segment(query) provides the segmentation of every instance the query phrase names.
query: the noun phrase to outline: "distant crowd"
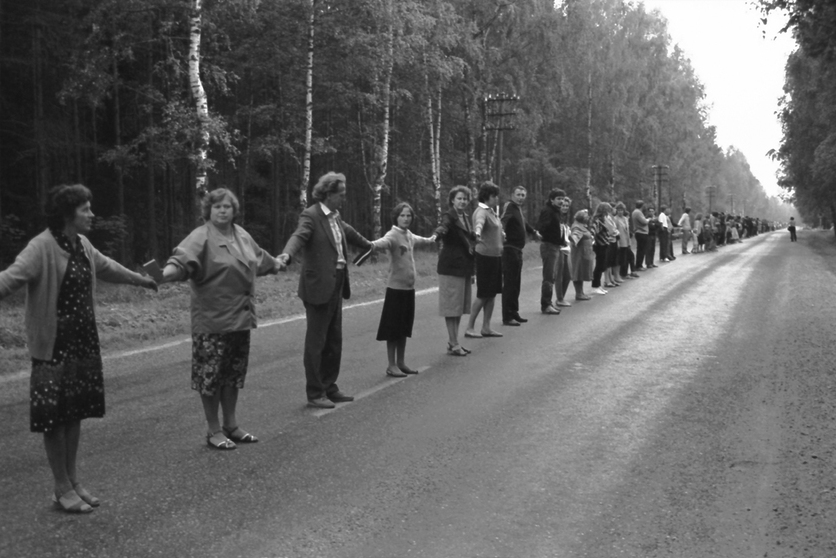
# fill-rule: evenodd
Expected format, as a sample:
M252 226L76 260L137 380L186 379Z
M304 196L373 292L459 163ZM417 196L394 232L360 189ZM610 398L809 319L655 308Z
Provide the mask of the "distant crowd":
M388 364L384 374L399 378L419 372L406 364L406 342L412 335L415 312L415 246L438 244L438 311L446 325L448 356L465 357L471 353L459 340L461 317L468 315L464 338L503 337L493 321L495 298L501 296L501 325L515 328L529 321L519 313L524 244L531 238L537 239L543 264L539 303L541 313L554 316L572 304L566 297L571 283L576 304L640 277L639 273L656 267L657 245L660 262L674 261L674 236L681 233L681 254L708 252L773 228L764 220L714 213L692 215L687 207L675 225L666 206L652 207L639 200L631 212L623 203L600 202L591 215L587 209L572 212L572 201L563 190L553 189L533 226L522 211L528 193L521 185L512 189L510 199L500 206L500 189L488 181L474 191L461 185L449 190L448 209L429 238L411 232L416 215L409 203L398 203L391 212L392 228L380 239L369 241L343 220L339 213L347 194L345 175L331 172L321 177L311 192L315 203L301 213L296 230L278 256L269 255L235 220L240 208L235 194L223 188L208 192L202 201L203 222L175 248L163 267L149 261L144 275L127 269L95 249L86 237L92 226L92 194L83 184L64 185L51 189L47 209L47 229L30 241L11 266L0 273L0 300L23 286L27 289L25 320L32 367L30 382L30 431L41 433L54 482L52 500L56 508L71 513L90 513L102 502L78 481L77 458L82 419L105 416L103 369L93 298L97 279L157 290L158 283L187 280L191 287L192 366L191 386L199 395L207 426L206 445L215 450L235 450L239 445L258 443L258 437L239 426L237 402L247 374L251 330L256 327L255 298L256 277L280 272L294 260L300 261L298 294L305 306L307 331L303 356L307 406L326 410L355 399L337 386L341 363L343 300L350 297L348 245L359 248L358 265L376 252L389 254L389 274L376 340L386 342ZM591 292L583 290L591 280Z

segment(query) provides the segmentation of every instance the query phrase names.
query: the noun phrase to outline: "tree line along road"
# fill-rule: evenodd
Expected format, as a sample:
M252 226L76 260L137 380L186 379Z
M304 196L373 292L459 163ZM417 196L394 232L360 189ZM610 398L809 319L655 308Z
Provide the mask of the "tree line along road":
M24 377L2 381L1 414L0 556L64 557L227 556L256 557L658 557L831 557L836 555L836 425L834 421L836 290L836 245L830 232L801 231L796 244L782 231L753 238L711 254L688 255L552 317L539 314L539 269L524 270L520 312L531 320L519 328L502 328L503 339L467 339L472 356L450 358L434 292L417 297L414 335L407 348L407 362L423 372L407 379L386 378L385 344L374 341L381 304L364 304L345 310L342 389L360 397L329 412L305 408L303 363L304 320L289 320L254 331L250 370L238 417L262 442L229 453L206 449L199 400L189 388L190 350L189 342L106 361L108 416L86 422L80 464L83 480L104 502L88 517L54 512L49 503L49 475L38 436L28 433L28 382Z

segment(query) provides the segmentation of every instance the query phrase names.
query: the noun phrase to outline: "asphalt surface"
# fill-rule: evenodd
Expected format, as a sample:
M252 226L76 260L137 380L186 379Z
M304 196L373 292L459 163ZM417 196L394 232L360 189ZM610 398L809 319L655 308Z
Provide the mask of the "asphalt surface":
M522 312L531 322L516 328L496 326L506 337L465 341L474 354L464 358L447 356L444 321L436 316L437 294L418 295L414 336L407 346L407 362L422 373L404 380L385 377L385 344L374 341L381 303L346 308L342 388L359 399L327 412L306 409L302 365L304 319L290 319L254 331L250 368L239 406L240 424L262 440L228 453L206 448L200 400L189 388L190 343L184 338L152 351L106 358L107 417L84 421L80 455L81 479L104 503L91 515L75 516L53 510L49 502L51 483L40 436L28 433L28 378L0 379L0 557L424 557L429 558L536 557L836 557L836 342L836 246L830 233L801 231L795 245L783 231L750 239L714 254L687 255L553 317L539 314L539 269L524 270Z

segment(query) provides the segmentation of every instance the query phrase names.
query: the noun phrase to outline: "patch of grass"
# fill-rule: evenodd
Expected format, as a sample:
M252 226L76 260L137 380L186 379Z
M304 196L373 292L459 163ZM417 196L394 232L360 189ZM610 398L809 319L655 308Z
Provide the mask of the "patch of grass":
M133 349L160 342L175 336L190 335L190 288L188 282L162 285L158 293L135 287L110 284L99 280L96 295L96 315L101 346L104 353ZM0 376L22 371L30 368L30 359L26 345L26 335L24 322L25 288L1 302L0 323ZM260 322L304 313L304 307L297 295L299 268L295 263L286 273L259 278L256 285L256 310ZM360 267L350 266L349 271L353 301L361 302L384 297L389 263L386 254L380 254L377 262L369 262ZM437 286L437 249L416 252L416 291ZM532 243L525 248L525 260L539 260L539 245Z

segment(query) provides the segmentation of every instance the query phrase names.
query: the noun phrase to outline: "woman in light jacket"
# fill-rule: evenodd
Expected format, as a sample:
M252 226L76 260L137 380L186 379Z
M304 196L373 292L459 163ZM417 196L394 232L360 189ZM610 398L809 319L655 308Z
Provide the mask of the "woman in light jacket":
M250 330L256 327L255 300L255 277L277 272L282 266L269 254L261 249L250 235L241 227L233 223L239 211L239 201L231 191L221 188L209 192L201 202L204 224L198 227L175 248L163 271L163 282L189 280L191 287L192 366L191 385L200 395L208 427L206 442L209 447L220 450L236 450L236 443L256 443L257 437L239 428L236 414L239 391L243 387L247 371L250 342ZM223 424L218 419L219 406L223 415Z
M58 508L70 513L89 513L101 502L79 483L76 461L83 418L103 418L105 410L103 370L93 299L97 278L108 282L129 284L156 290L156 283L151 279L129 270L97 251L85 236L92 227L91 192L84 185L60 185L50 190L47 209L47 229L30 241L11 266L0 273L0 300L25 285L27 289L26 308L27 342L32 361L30 384L30 431L43 433L45 449L54 480L53 502Z

